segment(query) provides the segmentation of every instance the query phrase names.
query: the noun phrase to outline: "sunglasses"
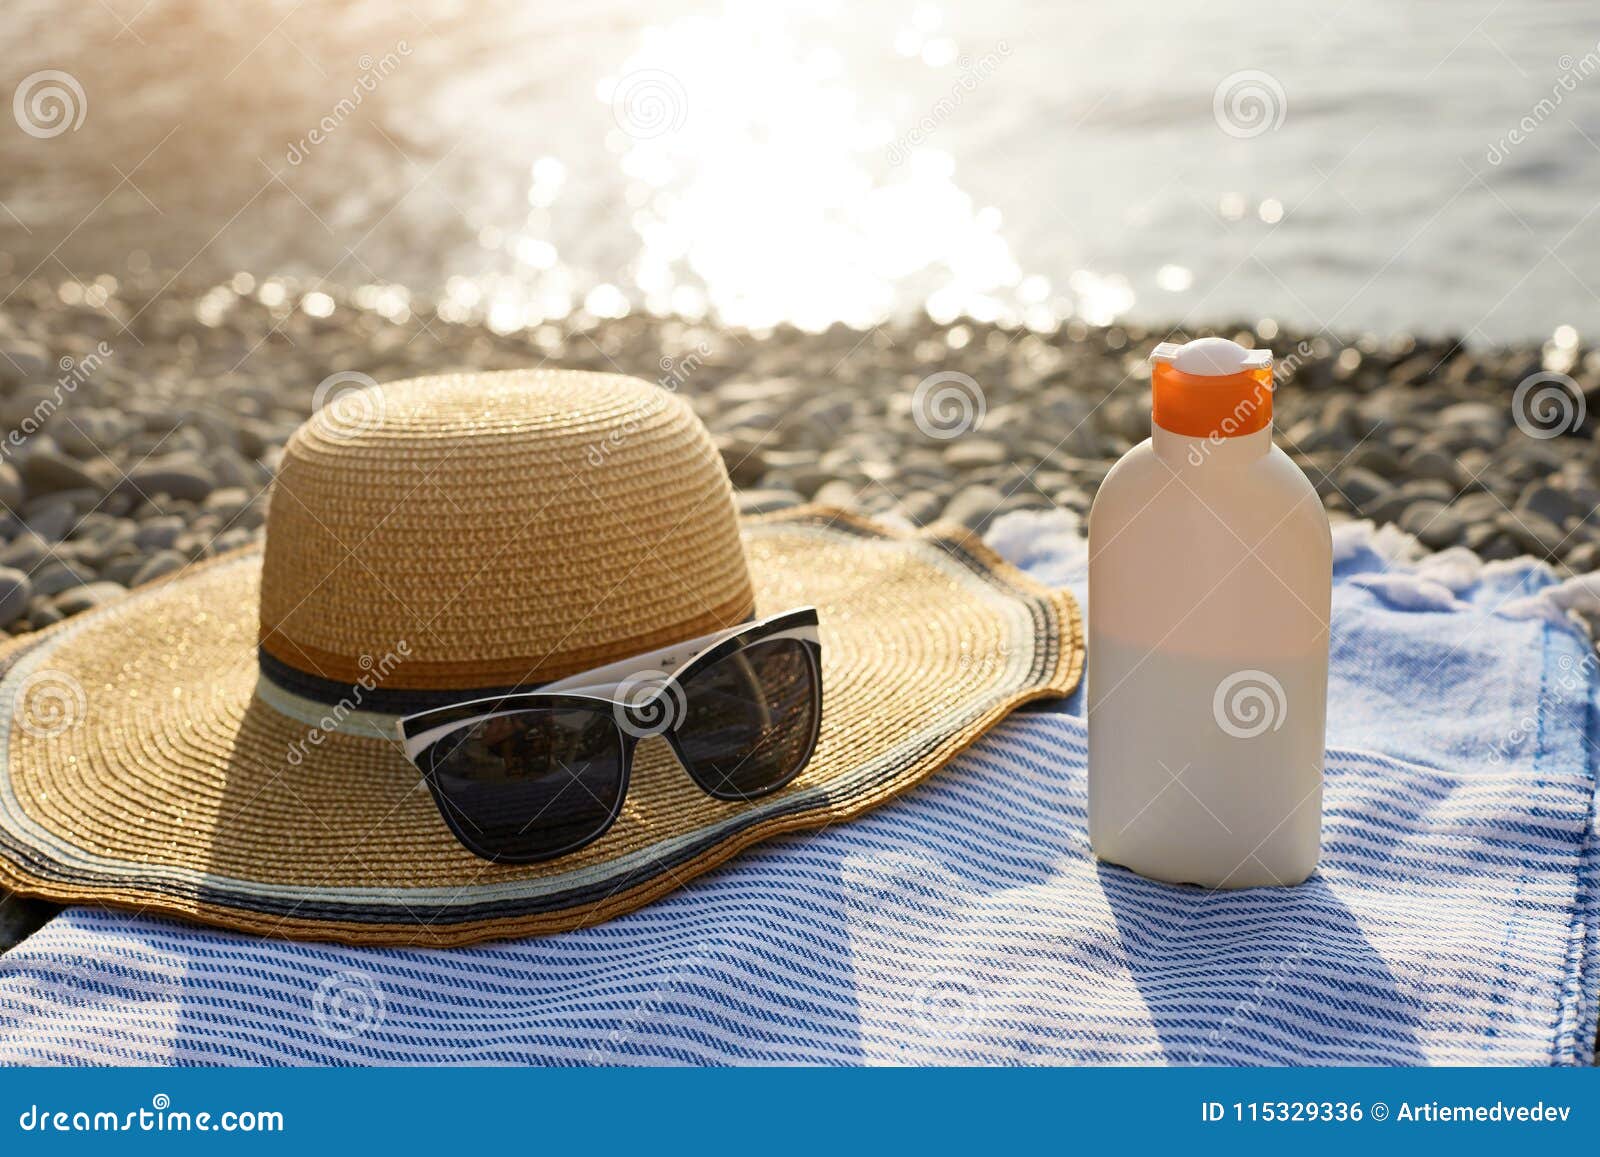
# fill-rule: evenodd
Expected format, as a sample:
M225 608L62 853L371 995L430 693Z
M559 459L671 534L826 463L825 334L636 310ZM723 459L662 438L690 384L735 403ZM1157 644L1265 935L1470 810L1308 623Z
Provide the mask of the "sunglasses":
M822 697L817 610L808 606L622 661L525 692L503 694L431 709L398 720L405 755L421 770L446 824L465 847L484 859L506 863L538 862L571 852L601 838L619 815L628 789L635 747L642 738L662 735L691 779L710 796L723 800L750 800L775 792L795 778L812 756L820 728Z

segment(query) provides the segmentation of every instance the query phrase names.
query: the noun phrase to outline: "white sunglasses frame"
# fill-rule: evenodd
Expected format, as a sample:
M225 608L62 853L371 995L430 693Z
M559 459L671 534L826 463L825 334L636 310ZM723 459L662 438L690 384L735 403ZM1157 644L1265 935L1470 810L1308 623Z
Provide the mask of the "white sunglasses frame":
M823 703L819 628L816 607L798 608L606 665L527 691L482 696L404 716L395 725L405 755L423 774L447 825L468 851L495 862L537 862L569 853L602 837L619 815L630 784L634 749L640 739L658 734L667 740L681 766L702 790L717 799L744 801L760 798L786 787L809 762L819 737ZM614 811L594 833L558 850L527 855L508 855L484 847L461 824L437 780L429 753L449 736L495 717L542 709L578 709L609 713L621 742L621 782ZM757 792L729 793L703 782L680 748L676 734L679 720L669 706L674 696L681 702L688 693L685 685L698 672L755 644L783 639L801 640L810 664L814 703L812 732L803 756L784 779ZM642 683L652 690L637 702L630 702L626 692Z

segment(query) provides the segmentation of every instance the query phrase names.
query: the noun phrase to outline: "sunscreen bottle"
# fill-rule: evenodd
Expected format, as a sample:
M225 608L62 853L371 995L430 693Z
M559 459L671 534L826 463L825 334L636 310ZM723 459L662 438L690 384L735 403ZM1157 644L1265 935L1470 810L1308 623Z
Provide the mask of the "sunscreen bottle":
M1271 351L1249 350L1221 337L1163 344L1152 351L1152 437L1128 451L1109 472L1096 495L1089 519L1088 761L1090 838L1096 856L1157 880L1222 888L1299 884L1314 870L1319 855L1331 587L1331 534L1326 514L1310 481L1272 439Z

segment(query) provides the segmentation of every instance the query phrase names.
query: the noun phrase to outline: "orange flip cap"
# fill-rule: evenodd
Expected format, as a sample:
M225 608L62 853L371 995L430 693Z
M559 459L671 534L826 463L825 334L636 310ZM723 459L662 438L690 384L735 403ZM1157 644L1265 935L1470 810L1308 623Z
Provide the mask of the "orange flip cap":
M1152 417L1155 424L1170 432L1189 437L1235 437L1259 431L1271 424L1273 383L1270 350L1248 350L1222 338L1208 338L1182 345L1163 343L1152 352ZM1182 362L1203 367L1206 372L1188 372L1178 366Z

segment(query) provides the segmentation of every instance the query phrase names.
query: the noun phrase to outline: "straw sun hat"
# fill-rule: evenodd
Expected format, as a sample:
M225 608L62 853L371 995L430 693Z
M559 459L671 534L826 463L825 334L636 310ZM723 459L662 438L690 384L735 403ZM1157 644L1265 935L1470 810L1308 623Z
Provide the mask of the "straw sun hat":
M271 499L265 545L223 557L7 646L0 661L0 883L24 894L172 914L268 935L374 944L448 945L593 925L664 895L761 838L851 818L927 777L1020 702L1072 690L1083 658L1078 613L1068 594L1043 589L959 533L903 532L816 507L740 521L720 455L689 407L669 391L620 375L535 371L426 378L364 389L322 409L289 440ZM758 801L724 802L696 788L659 738L640 744L622 813L601 839L542 864L491 864L455 840L396 738L392 704L439 693L542 684L801 604L818 608L824 694L821 734L809 766L787 787Z

